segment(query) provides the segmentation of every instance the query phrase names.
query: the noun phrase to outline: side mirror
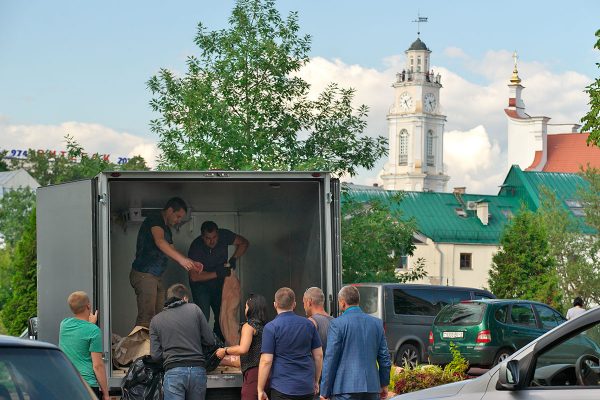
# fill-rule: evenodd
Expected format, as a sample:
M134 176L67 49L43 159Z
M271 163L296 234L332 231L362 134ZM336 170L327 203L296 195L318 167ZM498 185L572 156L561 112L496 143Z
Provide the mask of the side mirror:
M500 366L497 387L495 387L499 390L505 390L514 391L519 389L521 385L521 377L520 377L518 360L512 360L502 363Z
M30 339L37 340L38 338L38 317L33 317L28 319L28 335Z

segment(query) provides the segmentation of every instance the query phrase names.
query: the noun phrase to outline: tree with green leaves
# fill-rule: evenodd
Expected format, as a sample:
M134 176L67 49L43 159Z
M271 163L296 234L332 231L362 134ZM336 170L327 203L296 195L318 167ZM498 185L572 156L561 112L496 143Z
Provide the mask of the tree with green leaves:
M30 317L37 315L37 282L36 275L37 271L36 234L36 214L34 209L24 222L24 229L21 238L17 243L12 258L14 273L11 279L12 296L6 302L0 314L0 317L5 328L10 335L19 335L27 325L27 322Z
M343 283L370 282L405 282L417 280L426 276L424 260L418 259L412 269L403 274L396 274L395 270L400 264L402 256L412 255L414 251L413 236L416 229L416 224L414 220L406 220L397 206L403 197L400 193L385 199L373 199L365 202L356 200L350 195L344 194L342 205L342 217L341 228L343 267Z
M499 298L517 299L518 298L539 301L557 308L561 307L562 297L559 290L556 269L556 262L551 253L548 240L548 232L537 214L523 207L520 211L505 227L500 240L501 248L493 257L492 266L489 273L489 288Z
M585 227L584 221L573 216L570 211L566 209L550 188L542 188L542 198L541 205L537 212L541 222L546 229L550 253L556 262L556 268L559 287L563 297L563 311L571 307L572 300L578 296L583 297L585 304L600 303L600 272L596 267L599 258L594 250L597 246L598 235ZM586 193L589 191L582 188Z
M229 28L211 32L200 22L194 43L200 48L198 56L188 56L186 75L180 76L164 68L149 80L148 85L153 97L149 105L161 116L151 122L151 128L159 137L159 147L162 151L159 167L163 169L201 170L214 169L237 170L329 170L341 175L355 175L358 167L371 168L387 151L387 140L381 136L374 138L362 134L366 127L367 106L353 107L354 89L344 89L333 83L314 99L309 97L310 85L300 77L299 70L309 62L310 36L299 36L298 14L293 12L285 20L276 9L274 0L238 0L229 19Z
M588 131L590 134L587 140L588 144L593 144L600 147L600 77L594 80L586 89L585 92L589 94L590 99L589 104L590 108L589 112L580 120L583 124L582 131ZM600 28L595 34L597 40L594 47L600 51ZM596 63L597 67L600 68L600 63Z
M29 188L18 188L6 192L0 200L0 230L5 240L10 246L14 246L20 237L25 226L25 222L28 218L29 214L35 205L35 192Z

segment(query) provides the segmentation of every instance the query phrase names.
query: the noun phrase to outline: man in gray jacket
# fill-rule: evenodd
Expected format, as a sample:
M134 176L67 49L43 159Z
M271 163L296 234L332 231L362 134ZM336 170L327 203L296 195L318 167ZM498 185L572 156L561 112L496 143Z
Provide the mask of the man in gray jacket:
M205 399L207 380L203 347L214 346L214 337L202 312L198 306L192 303L188 303L189 295L187 287L182 284L174 284L167 291L167 298L164 309L153 317L150 324L151 355L154 360L162 360L165 371L163 388L165 400Z

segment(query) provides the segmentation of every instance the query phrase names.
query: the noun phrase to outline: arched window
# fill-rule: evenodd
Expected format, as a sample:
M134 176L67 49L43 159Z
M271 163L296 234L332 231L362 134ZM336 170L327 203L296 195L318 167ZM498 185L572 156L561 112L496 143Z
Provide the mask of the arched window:
M406 129L402 129L399 135L399 162L398 160L399 165L407 165L408 159L408 132Z
M421 58L420 55L417 59L417 72L421 72Z
M435 138L434 133L431 129L427 132L426 139L426 155L427 165L430 166L434 166L435 164L435 155L434 157L435 151L435 142L434 144Z

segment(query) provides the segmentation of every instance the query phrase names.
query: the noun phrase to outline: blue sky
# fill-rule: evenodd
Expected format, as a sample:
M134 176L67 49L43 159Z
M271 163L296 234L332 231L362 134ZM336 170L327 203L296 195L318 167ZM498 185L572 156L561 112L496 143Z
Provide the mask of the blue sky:
M13 132L16 128L47 126L57 131L69 121L82 128L88 124L108 129L128 137L123 143L134 143L132 137L139 136L150 142L157 141L147 126L153 115L149 108L150 95L145 82L161 67L185 72L185 58L196 50L193 40L199 20L212 29L224 28L233 5L232 1L48 1L21 1L1 0L0 5L0 132ZM540 74L563 80L575 73L572 90L582 92L584 82L598 76L598 52L593 50L595 30L599 29L600 2L592 0L554 1L530 1L521 3L474 1L431 1L427 2L346 0L312 1L277 1L278 8L285 14L292 9L299 12L302 32L312 35L311 56L332 63L339 62L346 69L354 66L364 71L377 72L391 83L394 69L399 67L405 50L416 37L416 24L411 23L418 13L429 18L429 23L421 25L421 37L432 51L432 65L445 69L475 87L489 88L498 71L492 71L497 59L512 61L505 55L517 49L525 72L531 70L530 77ZM5 134L0 135L0 148L30 145L37 132L32 128L28 143L16 143L15 135ZM486 122L455 123L449 103L447 129L468 130ZM392 89L387 93L369 93L368 87L359 101L370 105L372 96L387 96L392 101ZM528 103L525 91L525 102L543 114L547 105L543 99ZM364 87L365 82L354 82L351 78L342 82L346 86ZM502 153L503 139L486 126L490 139L496 135ZM385 120L380 125L375 121L373 127L385 136ZM580 108L564 115L573 119L584 111ZM94 151L127 151L115 146ZM37 129L41 145L49 146L43 139L44 131ZM527 76L522 77L527 88Z

